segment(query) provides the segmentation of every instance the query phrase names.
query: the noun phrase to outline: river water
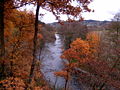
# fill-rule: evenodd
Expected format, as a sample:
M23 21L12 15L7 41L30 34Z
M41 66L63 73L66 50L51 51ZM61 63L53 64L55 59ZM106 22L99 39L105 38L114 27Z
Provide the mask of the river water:
M61 88L64 88L65 84L65 79L62 77L56 76L55 77L54 72L62 70L64 68L64 64L62 59L60 57L62 53L63 49L62 50L63 46L63 43L61 39L59 34L55 34L56 39L55 42L51 43L46 43L44 49L42 50L41 59L42 66L41 70L47 82L52 86L55 86L53 87L57 89L55 90L61 90ZM74 88L69 90L73 90L81 90L81 89L77 87L77 86L74 82L74 80L69 81L72 82L71 85L68 86L72 86L69 88Z

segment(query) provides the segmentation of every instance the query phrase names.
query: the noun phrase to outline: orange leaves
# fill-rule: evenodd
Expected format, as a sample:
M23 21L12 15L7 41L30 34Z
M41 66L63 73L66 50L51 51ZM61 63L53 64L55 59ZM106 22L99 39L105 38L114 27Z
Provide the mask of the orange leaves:
M12 73L13 76L17 77L21 77L23 79L27 79L29 74L30 67L32 58L32 54L33 42L32 43L34 32L34 17L33 13L29 13L26 11L19 11L14 9L14 10L11 11L12 13L11 12L8 18L6 15L5 20L5 43L7 58L6 56L8 63L5 65L8 65L9 69L8 73L9 72Z
M70 46L71 46L71 48L65 51L61 57L68 60L68 61L72 63L81 62L82 63L87 61L88 59L88 57L90 53L89 48L90 50L89 44L85 41L84 41L79 38L76 39L76 40L72 42Z
M62 77L67 78L68 74L68 72L66 71L61 71L53 73L57 76L58 76Z
M81 40L83 39L77 38L76 40L72 42L70 46L72 47L70 48L73 48L76 52L80 52L80 54L83 54L88 55L89 53L89 44L85 41Z
M3 89L8 90L15 90L13 89L18 90L24 90L25 84L22 79L18 78L16 78L10 77L4 80L0 81L1 86L0 89L3 90ZM3 87L3 88L2 89L2 87Z
M94 54L95 54L99 51L100 41L100 32L98 31L94 32L96 31L92 32L91 32L87 34L87 40L89 44L91 53Z
M94 56L95 58L95 55L98 51L100 40L100 35L99 37L98 33L94 32L87 35L87 41L83 40L80 38L78 38L70 44L70 48L65 51L64 52L62 56L61 57L61 58L66 59L68 60L70 64L74 63L78 63L79 65L86 62L90 61Z
M43 39L43 38L42 34L38 34L37 38L38 36L38 39Z
M31 67L31 65L33 57L32 55L33 51L33 46L34 28L34 14L32 13L28 13L27 11L23 11L13 10L12 14L9 17L5 18L5 41L6 53L7 63L5 61L5 64L7 68L8 71L5 71L7 75L5 76L15 77L19 77L27 83L27 79L28 80ZM23 88L17 85L18 83L19 85L19 81L15 81L17 80L14 78L9 78L11 79L7 79L7 81L4 81L2 82L4 87L10 90L14 90L12 89L15 88L15 90L24 90L24 86ZM35 82L30 86L33 87L36 85L38 77L39 78L41 79L42 77L40 73L40 71L35 70L34 73L34 79L37 79L32 81L33 82ZM37 39L38 37L37 44L42 42L39 41L42 41L43 37L42 34L38 34ZM40 27L38 28L40 28L39 30L42 28ZM39 68L38 70L40 70ZM3 83L4 82L6 83ZM1 87L0 89L1 90Z
M87 40L90 41L90 44L99 44L100 40L100 32L98 31L94 32L96 31L92 32L91 32L87 34Z
M75 0L77 1L71 0L47 0L47 2L43 1L44 2L40 2L40 6L44 9L46 9L48 11L52 12L56 18L58 20L62 19L60 17L61 14L66 14L68 16L68 20L70 17L70 21L75 20L76 20L76 18L82 19L80 18L82 18L81 13L85 11L88 12L92 11L91 10L90 8L89 10L88 4L92 1L90 0ZM78 4L74 5L71 3L73 3L75 2Z
M99 33L93 32L94 33L89 33L87 36L87 40L83 40L80 38L78 38L70 44L70 48L65 51L64 52L62 56L61 57L61 58L66 59L69 63L70 64L66 65L68 71L71 72L72 72L71 70L75 67L81 67L83 64L83 66L90 62L92 63L92 60L95 60L92 58L96 56L94 54L98 52L99 45L100 41L100 38Z
M75 58L77 58L76 53L73 49L69 49L65 51L64 50L63 56L62 54L61 58L66 59L70 62L72 60Z

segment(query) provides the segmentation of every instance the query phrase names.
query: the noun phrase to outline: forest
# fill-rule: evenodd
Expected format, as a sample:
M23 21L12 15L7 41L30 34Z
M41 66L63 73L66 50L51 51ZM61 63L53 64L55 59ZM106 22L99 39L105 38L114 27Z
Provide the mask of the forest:
M91 0L0 0L0 90L120 90L120 12L115 14L111 21L84 20L81 13L90 12L95 12L87 6L93 1ZM44 15L40 14L40 8L44 9L52 13L56 18L57 22L47 24L43 22L39 19L39 15L40 16L44 17ZM27 5L33 5L36 7L36 11L28 11L25 6ZM61 20L60 15L67 15L67 20L65 21ZM76 6L72 5L75 1L78 5ZM23 7L25 10L18 9Z

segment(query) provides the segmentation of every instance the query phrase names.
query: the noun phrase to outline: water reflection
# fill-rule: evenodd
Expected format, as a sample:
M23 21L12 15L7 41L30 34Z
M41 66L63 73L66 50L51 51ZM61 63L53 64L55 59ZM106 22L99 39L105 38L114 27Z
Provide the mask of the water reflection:
M42 71L47 81L49 81L51 85L55 85L56 82L56 88L59 87L57 88L61 87L65 87L64 86L65 81L64 78L60 77L56 77L54 74L55 71L59 71L63 69L64 67L62 59L60 58L62 51L62 49L61 49L63 45L61 40L59 34L55 34L56 40L54 43L46 43L45 47L42 52L41 59L42 57L42 62L43 68L42 66Z
M57 90L59 89L57 88L64 88L65 83L65 79L61 77L56 77L54 74L54 72L62 70L64 67L63 61L60 57L62 53L63 42L62 41L59 35L60 34L55 34L56 40L54 43L46 43L45 48L43 49L41 57L42 63L43 66L42 66L41 70L44 75L45 78L49 83L50 84L53 86L55 85ZM81 90L80 86L81 87L76 81L78 81L74 78L76 77L70 77L73 79L69 80L69 84L68 87L69 85L69 90Z

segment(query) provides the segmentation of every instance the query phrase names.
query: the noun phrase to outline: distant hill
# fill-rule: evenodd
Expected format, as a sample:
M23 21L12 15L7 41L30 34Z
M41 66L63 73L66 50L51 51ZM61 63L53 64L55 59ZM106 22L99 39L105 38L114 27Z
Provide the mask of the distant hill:
M83 23L84 25L91 26L99 26L106 25L110 23L110 21L104 21L92 20L85 20L80 23Z
M110 23L110 21L104 21L92 20L85 20L77 23L82 23L83 25L92 26L101 26L106 25ZM56 27L60 25L58 22L53 22L55 23L48 23L51 25ZM66 23L68 22L63 22Z

